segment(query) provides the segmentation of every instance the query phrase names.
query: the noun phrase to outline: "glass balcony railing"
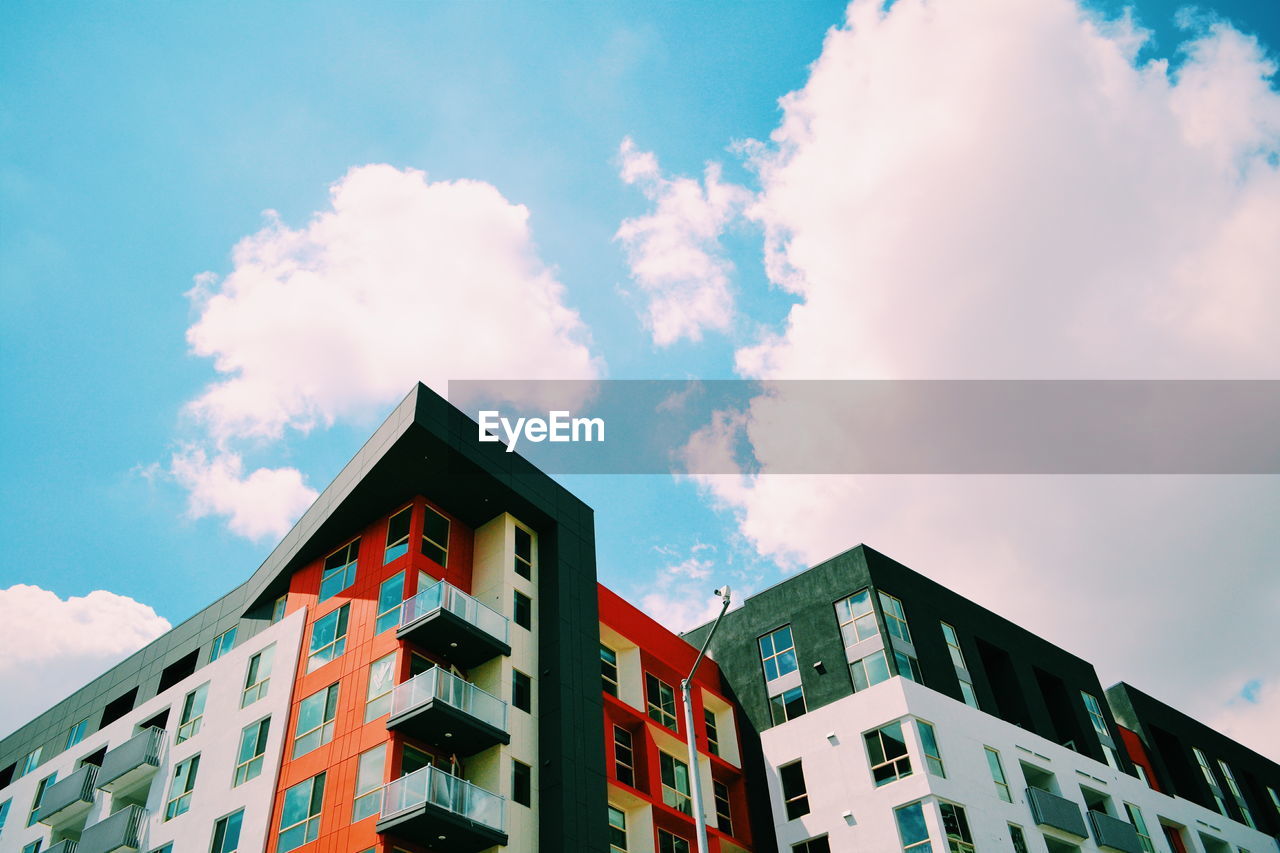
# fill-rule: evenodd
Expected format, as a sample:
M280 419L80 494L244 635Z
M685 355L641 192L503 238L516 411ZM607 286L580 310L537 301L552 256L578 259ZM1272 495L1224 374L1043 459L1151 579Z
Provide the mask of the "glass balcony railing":
M505 799L434 766L428 766L393 781L385 785L381 816L385 820L424 805L451 813L500 833L504 831Z
M391 714L392 718L423 706L429 702L440 701L501 731L506 731L508 706L505 702L470 683L436 666L395 687L393 694Z
M405 601L402 606L400 627L404 628L441 611L451 613L465 622L480 629L505 644L509 642L509 622L507 618L447 582L441 581Z

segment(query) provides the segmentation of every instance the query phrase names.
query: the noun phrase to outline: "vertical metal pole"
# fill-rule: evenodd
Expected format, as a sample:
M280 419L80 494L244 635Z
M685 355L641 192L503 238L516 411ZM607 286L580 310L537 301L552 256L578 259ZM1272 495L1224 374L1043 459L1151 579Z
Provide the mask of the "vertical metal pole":
M709 853L706 818L703 809L702 795L691 694L692 681L719 624L730 604L730 588L726 586L714 592L722 596L722 607L688 675L681 683L682 700L684 705L685 731L687 739L692 807L696 828L698 853Z

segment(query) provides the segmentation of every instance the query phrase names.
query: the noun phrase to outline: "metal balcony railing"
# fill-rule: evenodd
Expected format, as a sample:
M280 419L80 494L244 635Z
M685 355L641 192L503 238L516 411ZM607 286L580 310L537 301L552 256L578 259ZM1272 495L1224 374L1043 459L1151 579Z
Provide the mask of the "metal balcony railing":
M440 581L405 601L402 605L400 627L404 628L439 611L447 611L504 643L509 643L509 619L448 583Z
M60 824L80 816L92 805L96 793L95 782L98 769L95 765L86 765L52 786L43 794L38 816L39 822L49 825Z
M433 701L440 701L499 730L506 731L508 706L505 702L470 683L436 666L395 687L392 699L391 717L395 717Z
M387 819L425 804L461 817L499 832L504 832L505 816L505 802L504 798L433 766L428 766L393 781L384 786L381 818Z
M137 851L141 846L141 832L146 820L146 810L136 805L129 805L85 829L76 848L76 853L112 853L112 851Z
M127 788L140 778L147 777L158 768L165 735L164 728L152 727L139 733L124 743L106 753L97 774L97 787L114 793L118 788Z
M1141 841L1136 829L1128 822L1099 811L1089 810L1088 815L1093 831L1093 836L1100 849L1117 853L1143 853Z
M1031 811L1037 825L1049 827L1083 838L1088 837L1088 831L1079 805L1075 802L1039 788L1027 787L1026 794Z

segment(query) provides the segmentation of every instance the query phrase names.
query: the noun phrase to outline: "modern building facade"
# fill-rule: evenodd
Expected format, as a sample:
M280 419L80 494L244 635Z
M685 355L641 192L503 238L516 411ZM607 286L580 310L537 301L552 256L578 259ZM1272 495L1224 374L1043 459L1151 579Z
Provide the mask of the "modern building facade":
M861 545L755 596L728 613L692 686L692 732L678 693L709 625L680 638L596 581L593 512L573 495L500 444L478 442L476 423L419 384L245 583L0 742L0 853L395 853L691 853L696 849L695 800L701 800L711 853L859 851L1077 851L1256 853L1278 847L1280 767L1123 683L1104 692L1090 664Z

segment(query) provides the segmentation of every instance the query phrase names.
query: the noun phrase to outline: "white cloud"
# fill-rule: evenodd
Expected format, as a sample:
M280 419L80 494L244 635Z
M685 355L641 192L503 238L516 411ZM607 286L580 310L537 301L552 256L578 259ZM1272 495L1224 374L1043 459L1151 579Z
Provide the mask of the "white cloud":
M127 597L101 590L63 600L51 591L35 586L18 584L0 591L0 676L6 685L6 701L0 704L0 733L8 732L42 712L89 680L171 628L168 621L158 616L152 608Z
M259 468L244 476L242 458L237 454L225 451L211 458L200 448L188 448L172 456L171 470L176 480L190 492L188 513L193 519L213 515L226 516L232 532L250 539L281 538L317 496L317 492L305 485L301 472L293 468Z
M1280 718L1280 680L1273 680L1259 686L1254 696L1247 698L1242 696L1233 700L1217 716L1205 721L1219 731L1250 744L1253 748L1272 757L1280 756L1280 727L1274 723Z
M745 189L722 181L720 166L708 163L702 182L687 177L664 178L654 153L638 151L629 137L620 145L620 175L626 183L638 185L655 207L652 213L623 221L615 236L625 247L632 279L646 295L645 323L657 345L665 347L684 338L699 341L706 330L726 331L734 317L734 298L730 281L732 266L718 243L728 224L739 215L750 195Z
M662 557L663 566L656 571L649 591L641 596L639 605L642 610L670 630L677 632L687 631L712 619L719 613L721 598L713 593L714 583L722 582L720 576L728 573L728 566L717 566L715 545L699 542L687 548L671 545L656 547L654 551ZM718 568L716 579L712 580L713 571Z

